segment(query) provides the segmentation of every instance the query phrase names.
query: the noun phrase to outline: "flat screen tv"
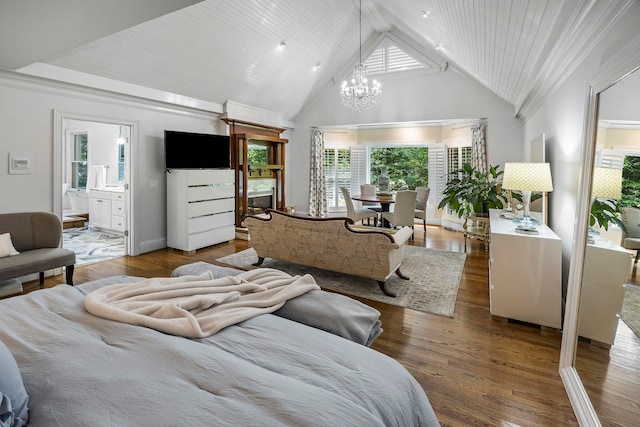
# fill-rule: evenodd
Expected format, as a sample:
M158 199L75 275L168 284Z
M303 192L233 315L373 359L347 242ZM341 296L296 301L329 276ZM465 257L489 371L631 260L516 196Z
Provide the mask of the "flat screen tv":
M230 137L226 135L207 134L165 130L164 148L165 148L165 170L178 169L227 169L231 167L230 154Z

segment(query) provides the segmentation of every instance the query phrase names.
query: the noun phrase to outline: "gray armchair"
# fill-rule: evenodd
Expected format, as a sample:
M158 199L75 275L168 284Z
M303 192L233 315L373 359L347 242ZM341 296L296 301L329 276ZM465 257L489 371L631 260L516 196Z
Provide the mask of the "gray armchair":
M638 253L640 249L640 209L635 207L621 207L622 221L626 229L622 231L621 246L627 249L636 251L635 259L634 263L637 264L639 258Z

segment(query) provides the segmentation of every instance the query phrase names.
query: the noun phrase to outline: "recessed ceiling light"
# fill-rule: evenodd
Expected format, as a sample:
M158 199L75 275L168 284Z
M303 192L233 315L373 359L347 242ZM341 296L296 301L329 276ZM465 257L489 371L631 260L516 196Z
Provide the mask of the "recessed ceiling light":
M431 12L429 11L423 11L422 13L422 17L425 19L430 18L431 16Z
M442 43L438 43L438 45L437 43L435 47L436 49L437 50L443 50L444 48L443 44Z
M312 69L312 71L316 71L320 68L321 64L320 62L317 62Z
M279 45L280 49L284 49L286 47L287 43L285 40L282 40Z

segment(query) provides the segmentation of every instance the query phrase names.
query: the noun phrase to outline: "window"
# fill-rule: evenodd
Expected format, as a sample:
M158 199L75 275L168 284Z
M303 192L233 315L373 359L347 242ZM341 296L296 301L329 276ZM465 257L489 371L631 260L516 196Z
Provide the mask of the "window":
M392 190L397 190L405 187L413 189L417 186L429 186L429 149L425 146L384 146L371 147L367 152L362 146L349 147L342 145L326 145L325 150L325 187L329 211L344 211L345 204L340 187L347 187L353 195L360 192L360 185L368 182L376 183L380 172L380 166L386 166L392 182Z
M370 183L376 183L378 179L381 167L386 167L390 178L392 191L396 191L404 189L414 189L418 186L422 186L429 187L429 181L428 175L429 167L429 149L425 146L398 146L390 147L371 147L369 153L369 157Z
M118 168L118 180L120 183L124 182L124 178L125 156L125 145L123 144L118 144L118 162L117 160Z
M622 191L622 198L619 203L619 207L626 206L631 206L638 207L640 198L640 153L628 154L624 157Z
M397 71L402 71L418 69L425 69L424 65L408 54L393 44L386 38L371 55L364 62L367 72L371 75L387 73Z
M472 151L472 146L456 146L452 147L447 147L447 169L448 173L453 172L462 168L465 163L471 163Z
M71 188L78 189L86 189L87 181L88 146L88 134L85 133L72 134L71 173Z

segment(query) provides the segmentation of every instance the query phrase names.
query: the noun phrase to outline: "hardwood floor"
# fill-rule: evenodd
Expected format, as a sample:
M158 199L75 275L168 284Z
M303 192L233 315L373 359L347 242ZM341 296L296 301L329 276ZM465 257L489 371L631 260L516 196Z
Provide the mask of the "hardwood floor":
M558 373L561 337L560 332L515 322L506 322L492 319L489 310L488 275L488 252L484 251L483 242L471 241L466 249L468 254L456 304L454 319L411 310L372 301L362 300L380 311L384 332L373 344L373 348L396 359L408 369L424 388L442 425L447 426L504 426L508 425L535 426L574 426L578 425ZM112 275L166 276L175 268L186 263L204 261L215 263L214 259L248 248L249 242L239 240L196 251L194 256L184 256L182 252L165 249L133 257L125 257L90 265L75 267L74 282L78 284ZM428 227L426 239L421 227L416 226L414 245L459 252L464 252L462 234L435 227ZM45 286L49 287L64 282L64 274L46 279ZM631 419L629 425L638 420Z

